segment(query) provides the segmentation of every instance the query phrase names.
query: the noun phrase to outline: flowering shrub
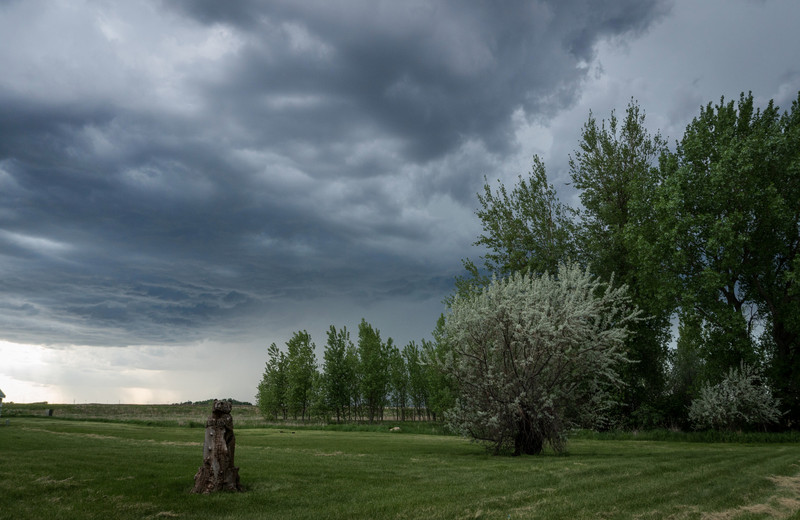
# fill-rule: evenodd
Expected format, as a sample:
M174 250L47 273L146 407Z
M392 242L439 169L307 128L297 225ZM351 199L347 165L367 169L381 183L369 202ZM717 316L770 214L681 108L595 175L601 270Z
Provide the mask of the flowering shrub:
M502 280L496 280L475 296L455 299L446 318L445 331L451 350L442 367L458 383L457 405L445 416L453 429L498 451L539 454L546 442L559 453L565 448L565 433L571 425L597 419L612 402L609 391L621 385L616 367L627 361L621 347L628 334L627 326L639 313L632 309L624 287L616 288L601 282L579 267L562 265L556 276L536 276L518 273Z
M778 408L780 402L773 396L769 387L761 382L758 370L743 363L739 368L731 368L725 378L715 386L707 385L701 388L700 396L691 403L689 410L689 418L697 429L738 429L746 427L762 426L779 421L781 413Z

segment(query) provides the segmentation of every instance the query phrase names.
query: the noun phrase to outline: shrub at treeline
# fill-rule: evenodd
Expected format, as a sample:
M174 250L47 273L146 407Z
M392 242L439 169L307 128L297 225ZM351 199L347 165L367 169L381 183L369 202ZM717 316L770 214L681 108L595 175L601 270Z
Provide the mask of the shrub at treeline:
M444 418L464 433L500 448L515 446L515 451L537 452L545 440L559 450L565 427L590 424L607 428L689 427L727 429L797 428L800 421L800 92L789 110L782 112L771 100L763 110L755 107L752 95L742 95L738 101L704 105L671 150L666 139L645 129L645 114L633 100L620 120L615 114L600 123L590 114L569 164L572 184L580 193L580 210L559 202L542 160L534 156L532 172L509 190L500 182L495 189L487 182L478 197L483 232L475 243L488 251L479 263L464 260L467 275L459 278L431 342L411 343L400 351L364 321L359 327L358 345L351 343L347 331L330 328L321 375L317 371L308 334L297 332L282 354L273 343L258 398L266 415L307 417L315 414L340 419L380 419L386 406ZM593 407L564 398L571 393L603 399ZM604 308L595 301L619 288L623 291ZM601 363L585 364L587 352L604 352ZM488 308L480 298L501 298ZM615 308L617 321L602 314ZM570 374L555 384L550 376ZM558 286L565 278L583 281ZM597 312L580 314L593 305Z

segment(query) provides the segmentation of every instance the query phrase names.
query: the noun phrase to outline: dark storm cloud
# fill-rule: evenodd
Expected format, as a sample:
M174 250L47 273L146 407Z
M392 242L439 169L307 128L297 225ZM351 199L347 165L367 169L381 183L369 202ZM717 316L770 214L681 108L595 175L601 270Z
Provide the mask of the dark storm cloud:
M168 2L138 5L90 4L0 4L0 23L8 37L29 38L29 44L0 52L0 156L0 338L22 342L114 345L175 342L248 333L248 325L288 302L337 297L344 305L398 298L423 300L444 295L473 236L459 235L457 216L441 214L447 204L469 216L480 180L513 146L512 114L522 109L528 117L546 117L572 102L579 91L598 39L640 33L665 12L662 1L451 3L407 2Z
M586 71L578 65L592 58L594 43L602 36L618 36L641 31L665 11L661 3L653 1L613 1L601 2L505 2L501 3L427 2L273 2L256 17L250 4L240 4L241 13L220 18L218 4L188 2L179 5L205 23L234 23L249 34L249 41L229 69L231 79L214 91L214 98L227 100L223 109L234 113L237 120L274 120L260 133L266 142L314 139L334 142L350 129L371 128L402 140L406 159L422 161L445 155L468 138L478 138L492 150L503 151L509 144L509 115L520 106L532 114L557 110L572 100ZM271 109L253 110L265 96L275 101Z

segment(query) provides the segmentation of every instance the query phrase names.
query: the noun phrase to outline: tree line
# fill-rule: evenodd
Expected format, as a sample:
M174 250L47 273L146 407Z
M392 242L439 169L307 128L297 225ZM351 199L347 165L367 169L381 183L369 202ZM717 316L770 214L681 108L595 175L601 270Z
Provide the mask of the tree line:
M475 244L487 248L481 262L463 261L468 274L459 278L454 298L471 298L493 282L516 273L558 276L559 265L577 263L608 284L627 287L632 301L644 318L630 324L624 352L629 361L619 367L622 384L617 391L614 424L625 427L689 426L691 404L714 387L718 393L737 381L767 389L779 402L781 425L796 428L800 422L800 205L800 95L784 113L771 100L763 110L755 106L752 94L741 95L738 101L704 105L672 148L661 134L647 131L644 111L632 99L623 117L598 122L591 113L582 130L578 147L569 158L570 183L579 191L580 209L560 202L542 160L534 156L532 172L510 189L485 183L477 213L484 229Z
M262 413L266 418L303 421L314 420L344 422L364 421L373 422L389 418L400 420L437 420L452 403L452 391L446 377L431 362L441 352L443 319L439 320L433 341L423 340L418 344L412 341L400 349L391 338L382 340L380 331L362 319L358 327L357 341L353 342L346 327L338 329L333 325L329 327L321 365L316 361L316 345L306 330L295 332L282 350L273 342L267 349L268 359L256 398Z
M752 94L703 106L676 143L646 129L644 112L633 99L620 119L613 110L608 120L598 121L591 112L568 164L571 184L579 192L580 208L561 203L540 157L534 157L532 170L512 187L485 182L476 213L484 230L475 243L486 251L479 261L463 260L466 274L458 278L431 340L398 348L362 319L355 345L346 329L330 328L321 370L316 365L313 342L305 331L294 333L284 353L273 343L257 400L265 415L276 418L325 418L339 421L380 420L391 406L403 418L444 418L463 434L518 453L539 453L544 442L563 448L563 433L571 424L605 428L708 427L798 427L800 420L800 95L784 113L772 101L757 109ZM604 309L595 300L618 289L625 289ZM608 308L626 317L610 321ZM587 353L599 358L587 365Z

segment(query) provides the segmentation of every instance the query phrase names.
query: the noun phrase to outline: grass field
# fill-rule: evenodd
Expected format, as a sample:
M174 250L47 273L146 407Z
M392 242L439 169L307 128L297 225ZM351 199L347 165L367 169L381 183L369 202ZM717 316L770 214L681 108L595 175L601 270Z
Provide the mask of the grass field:
M237 430L236 460L246 492L238 494L190 495L193 476L201 462L202 429L188 427L36 417L3 417L0 428L0 519L15 519L272 518L276 519L395 518L399 519L514 518L638 518L645 519L668 518L800 518L800 444L720 444L577 438L570 441L568 455L512 458L488 456L481 447L452 436L357 431L349 432L251 427Z

